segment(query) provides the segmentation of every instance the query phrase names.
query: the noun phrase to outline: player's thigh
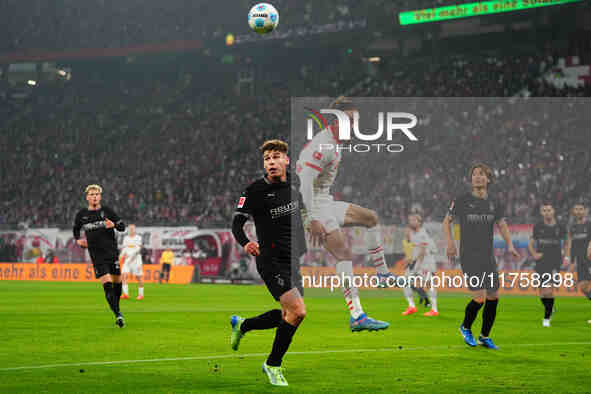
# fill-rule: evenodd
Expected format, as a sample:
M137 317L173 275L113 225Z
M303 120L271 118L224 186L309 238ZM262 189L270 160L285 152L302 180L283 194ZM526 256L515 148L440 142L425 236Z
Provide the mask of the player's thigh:
M339 228L327 234L324 245L327 250L338 260L348 260L352 258L351 252L347 245L347 242L344 234Z
M370 228L376 226L378 223L378 218L377 213L373 210L366 208L360 206L355 204L348 204L345 213L343 226L362 226Z

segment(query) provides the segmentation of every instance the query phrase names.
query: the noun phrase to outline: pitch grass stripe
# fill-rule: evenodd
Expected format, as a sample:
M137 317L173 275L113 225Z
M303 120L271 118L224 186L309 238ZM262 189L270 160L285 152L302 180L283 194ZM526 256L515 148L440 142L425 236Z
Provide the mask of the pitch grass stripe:
M27 366L7 368L0 368L0 371L12 371L55 368L64 367L72 367L102 365L109 365L126 364L160 362L179 361L206 360L210 360L263 357L268 356L268 353L249 353L247 354L228 354L204 356L170 358L109 361L89 362L62 364L52 364L36 366ZM460 348L465 348L467 345L443 345L439 346L411 347L405 347L401 346L393 348L373 349L353 349L331 350L306 351L298 352L288 352L289 355L310 355L327 354L350 353L358 352L365 353L408 351L437 350ZM503 346L507 348L512 347L574 346L587 345L591 345L591 342L566 342L564 343L547 343L525 344L510 344Z

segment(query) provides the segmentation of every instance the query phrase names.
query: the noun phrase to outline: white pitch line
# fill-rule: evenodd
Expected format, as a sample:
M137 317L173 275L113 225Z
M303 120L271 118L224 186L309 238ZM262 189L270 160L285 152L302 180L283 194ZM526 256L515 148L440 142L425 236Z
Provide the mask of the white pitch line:
M26 366L6 368L0 368L0 372L5 371L11 371L41 369L46 369L62 367L72 367L102 365L132 364L139 363L178 361L207 360L264 357L269 353L251 353L243 354L237 353L235 354L227 354L203 356L169 358L130 360L108 361L87 362L63 364L53 364L34 366ZM406 347L402 346L392 348L372 349L349 349L288 352L289 355L308 355L348 353L365 353L388 352L446 349L459 348L465 348L467 345L447 345L435 346L413 347ZM591 342L566 342L564 343L546 343L524 344L508 344L503 346L504 348L517 347L558 346L572 346L591 345Z

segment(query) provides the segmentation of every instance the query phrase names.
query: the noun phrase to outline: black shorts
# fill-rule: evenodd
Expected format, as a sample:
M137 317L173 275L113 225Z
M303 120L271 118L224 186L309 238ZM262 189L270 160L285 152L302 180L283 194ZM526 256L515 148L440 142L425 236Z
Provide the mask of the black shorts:
M299 263L279 262L276 259L273 258L269 259L257 259L257 270L269 291L276 301L278 301L282 295L296 287L303 297L304 291L303 293L302 281L299 267Z
M107 274L116 275L121 275L120 264L118 260L111 262L104 262L102 261L98 263L93 263L93 266L95 274L95 278L97 279Z
M585 258L580 258L582 259L577 259L576 263L577 267L577 280L578 282L585 281L591 281L591 261Z
M171 264L167 263L163 263L162 266L162 272L170 272L171 266Z
M535 272L541 275L552 275L556 273L560 272L560 263L556 264L555 262L548 263L543 261L544 260L537 260L535 266Z
M500 286L499 276L495 259L492 255L487 257L479 256L461 256L461 265L464 275L465 285L470 291L489 290L498 290Z

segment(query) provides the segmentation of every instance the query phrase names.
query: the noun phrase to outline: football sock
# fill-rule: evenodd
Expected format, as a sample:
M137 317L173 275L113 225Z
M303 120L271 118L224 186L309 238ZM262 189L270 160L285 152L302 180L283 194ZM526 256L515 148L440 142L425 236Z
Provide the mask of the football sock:
M481 333L483 337L488 337L494 323L496 316L497 307L498 303L498 299L493 300L486 300L483 312L483 323Z
M248 318L243 321L240 327L240 332L245 333L251 330L261 330L273 328L278 327L282 320L282 311L278 309L274 309L252 318Z
M356 319L362 314L364 313L360 302L357 288L353 286L353 274L352 261L341 261L336 264L336 271L339 278L342 282L342 286L346 303L352 317Z
M463 323L463 327L467 329L471 329L473 323L478 313L478 312L483 305L473 300L471 300L467 305L465 309L465 317Z
M378 274L385 275L389 273L389 271L385 259L384 248L380 246L381 242L381 236L379 226L375 226L367 229L366 236L366 244L368 249L368 253L371 265L375 267Z
M544 318L549 320L552 314L554 303L554 298L546 297L544 297L540 299L545 308L545 311Z
M116 315L120 315L120 306L119 308L120 302L120 297L122 293L122 286L121 282L117 283L113 283L113 294L114 292L113 299L115 308L114 311Z
M122 288L123 294L128 295L128 284L126 283L122 285Z
M144 295L144 287L139 287L138 290L138 295L143 297Z
M591 300L591 290L588 291L584 293L586 297L590 300Z
M403 293L408 302L409 306L413 308L416 307L414 301L412 289L409 287L404 287L403 289Z
M426 293L424 289L419 287L420 288L414 287L416 286L411 285L411 289L416 292L422 298L428 298Z
M280 366L282 362L283 357L287 351L289 346L296 331L297 327L290 324L282 319L277 328L275 337L271 353L267 360L267 365L272 366Z
M436 312L438 312L437 301L437 291L434 287L429 290L429 294L431 303L431 309L435 311Z
M103 286L104 290L106 299L108 303L111 310L115 313L115 306L113 298L113 283L111 282L107 282L103 284Z

